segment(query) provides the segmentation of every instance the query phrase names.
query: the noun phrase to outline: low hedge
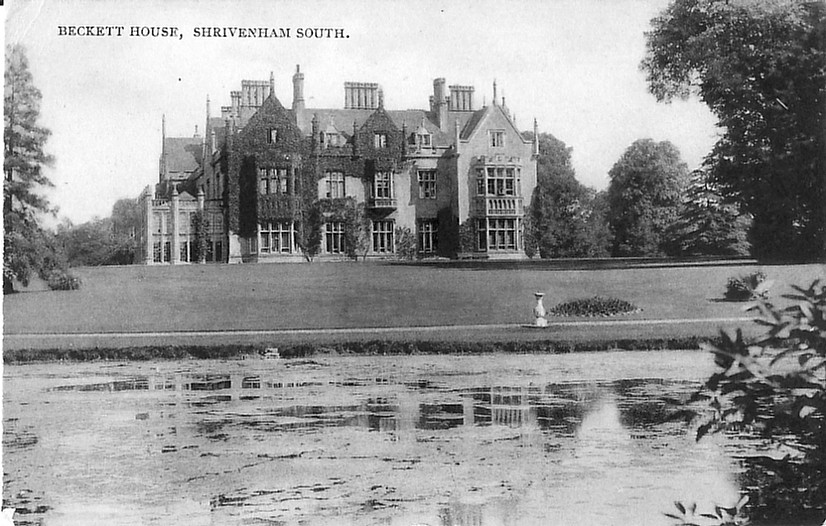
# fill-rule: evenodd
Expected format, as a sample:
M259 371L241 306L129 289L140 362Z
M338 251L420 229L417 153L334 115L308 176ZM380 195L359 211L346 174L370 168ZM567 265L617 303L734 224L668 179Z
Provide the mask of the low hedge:
M583 342L575 341L538 340L506 342L416 341L398 341L380 340L345 342L329 344L254 345L190 346L155 346L116 348L98 347L86 349L4 350L3 356L4 364L18 364L60 361L82 362L91 361L132 361L206 359L234 359L261 358L269 348L278 348L281 359L299 358L322 355L412 355L416 354L433 355L447 354L456 355L469 355L499 353L520 354L554 354L619 350L699 349L701 342L706 342L708 338L686 337L663 339L626 339Z

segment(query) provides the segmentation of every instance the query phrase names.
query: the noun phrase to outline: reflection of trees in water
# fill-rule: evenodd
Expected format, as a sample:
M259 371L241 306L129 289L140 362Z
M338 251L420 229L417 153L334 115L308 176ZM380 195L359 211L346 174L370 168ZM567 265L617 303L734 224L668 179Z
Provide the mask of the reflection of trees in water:
M772 523L784 520L795 523L819 525L823 518L823 508L826 501L826 490L823 483L826 478L826 458L819 463L804 463L785 458L776 459L768 456L748 456L741 459L745 469L740 476L741 487L748 492L750 499L751 517L759 522L761 518ZM813 488L806 493L799 488Z

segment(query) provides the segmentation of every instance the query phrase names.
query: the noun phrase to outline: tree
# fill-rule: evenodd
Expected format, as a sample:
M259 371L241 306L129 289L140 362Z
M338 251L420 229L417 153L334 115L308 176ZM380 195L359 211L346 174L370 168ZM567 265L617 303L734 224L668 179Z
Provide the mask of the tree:
M95 266L107 264L115 247L112 236L111 220L107 218L95 218L79 225L59 225L57 236L58 240L63 249L70 266Z
M125 265L135 263L137 234L141 226L141 210L139 200L131 198L124 198L115 202L112 209L111 220L112 238L115 245L113 254L110 260L111 264ZM198 222L192 226L196 236L196 245L197 260L204 262L206 256L208 240L207 231L209 225L204 214L199 212L196 216Z
M659 256L667 253L668 243L665 229L677 219L687 179L687 166L682 162L677 148L668 141L656 142L650 139L642 139L634 142L625 152L609 172L610 180L608 191L608 219L613 235L613 256Z
M207 259L207 255L210 249L209 231L210 225L206 215L203 210L198 210L192 216L192 230L195 235L194 256L194 260L200 263L205 263ZM113 209L113 237L121 247L121 254L125 248L132 247L132 260L134 260L134 236L124 235L122 229L115 226L114 211Z
M363 204L357 203L353 198L345 198L343 213L343 227L344 249L348 257L357 260L360 254L364 260L371 245L371 228L370 221L365 208Z
M126 198L117 200L113 206L111 217L113 234L117 238L121 239L126 238L134 238L141 227L141 210L139 200L130 198Z
M663 13L652 21L652 30L647 33L647 53L640 67L647 73L649 89L662 102L697 93L717 117L722 135L705 161L710 177L724 195L753 217L751 236L755 256L770 258L816 258L826 256L826 127L823 122L826 109L826 4L807 0L674 0Z
M63 268L63 261L56 251L53 236L43 232L38 223L39 217L43 214L52 212L48 202L40 191L53 185L43 173L43 167L52 163L52 158L44 152L44 145L50 134L49 130L38 125L41 92L34 86L23 47L7 45L4 79L4 293L13 292L15 279L26 285L34 271L46 280Z
M525 249L530 258L538 252L541 258L568 257L597 257L607 255L608 243L605 217L595 205L596 192L577 181L571 160L572 149L550 134L539 134L540 154L537 160L537 186L531 198L531 203L526 215L526 228ZM533 139L533 134L526 133L526 138Z
M308 262L312 262L316 256L320 253L321 249L323 235L322 230L324 222L324 218L320 203L316 202L307 210L302 212L303 219L298 222L299 228L299 245L305 258Z
M751 221L749 216L741 212L736 204L726 202L704 171L698 170L692 173L681 211L675 223L666 230L670 246L668 251L675 254L692 256L705 255L732 256L745 256L749 254L751 246L747 237Z

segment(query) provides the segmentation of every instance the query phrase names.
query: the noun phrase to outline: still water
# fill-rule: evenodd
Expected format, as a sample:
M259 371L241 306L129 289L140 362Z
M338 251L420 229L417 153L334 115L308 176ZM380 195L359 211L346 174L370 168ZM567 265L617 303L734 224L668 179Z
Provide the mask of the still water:
M737 500L738 440L720 436L695 443L692 428L664 421L670 399L686 399L713 368L711 357L700 350L549 355L427 356L360 357L326 356L305 360L251 360L27 365L4 367L3 505L17 507L16 524L71 525L385 525L389 526L612 525L668 525L673 500L696 501L702 506Z

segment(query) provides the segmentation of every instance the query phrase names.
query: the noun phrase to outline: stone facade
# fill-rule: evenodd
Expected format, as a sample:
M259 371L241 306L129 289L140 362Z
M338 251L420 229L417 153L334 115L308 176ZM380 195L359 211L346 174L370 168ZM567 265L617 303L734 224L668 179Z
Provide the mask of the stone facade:
M207 100L205 136L167 138L164 133L158 183L142 195L144 215L139 260L146 263L223 262L276 262L299 261L310 255L323 259L351 257L357 244L359 255L370 258L395 258L402 244L412 241L418 257L524 258L522 233L525 208L536 186L537 142L524 140L503 100L498 102L494 83L493 104L475 108L472 86L451 85L448 90L444 79L435 79L428 110L386 110L381 89L376 83L346 82L344 109L305 108L303 72L295 68L292 107L285 108L276 95L273 75L269 81L243 81L241 91L230 92L231 105L221 108L221 118L212 118Z

